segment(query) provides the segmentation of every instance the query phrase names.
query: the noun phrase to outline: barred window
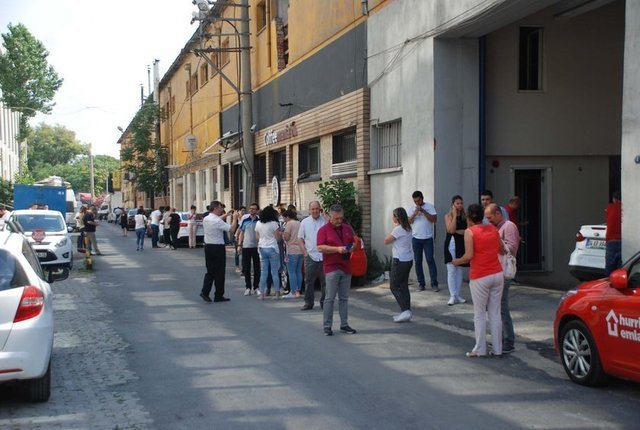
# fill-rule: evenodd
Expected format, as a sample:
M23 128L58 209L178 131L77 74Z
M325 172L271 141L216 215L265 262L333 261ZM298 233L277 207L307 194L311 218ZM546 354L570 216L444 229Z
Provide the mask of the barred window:
M375 134L371 133L375 136L375 145L373 153L374 157L373 164L377 169L383 169L401 166L401 119L387 123L378 125L375 129Z

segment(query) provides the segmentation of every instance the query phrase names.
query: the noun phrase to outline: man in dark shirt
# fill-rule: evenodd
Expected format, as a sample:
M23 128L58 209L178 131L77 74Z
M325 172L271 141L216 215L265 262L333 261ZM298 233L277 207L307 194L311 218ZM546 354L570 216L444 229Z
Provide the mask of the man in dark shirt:
M95 220L95 216L94 211L95 207L90 208L92 209L87 210L83 218L84 228L86 239L90 247L90 249L94 250L97 255L102 255L98 247L96 236L96 229L97 223Z
M171 212L169 216L170 220L169 222L170 228L171 244L172 250L177 250L178 240L178 235L180 227L181 218L179 214L176 212L176 208L171 208Z

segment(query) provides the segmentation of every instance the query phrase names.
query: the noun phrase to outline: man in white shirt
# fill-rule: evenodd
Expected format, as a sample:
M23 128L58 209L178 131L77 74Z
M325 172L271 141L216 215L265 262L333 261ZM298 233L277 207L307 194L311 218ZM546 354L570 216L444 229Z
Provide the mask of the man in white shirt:
M160 223L162 219L162 213L159 208L151 212L150 217L150 223L152 231L152 248L159 248L158 243L159 231Z
M326 222L320 211L320 204L317 200L309 203L309 212L310 216L302 220L299 228L298 235L300 246L303 252L304 258L305 284L305 303L301 310L309 310L313 309L315 301L315 294L314 290L315 280L319 277L321 285L321 291L320 306L323 308L325 294L325 276L323 268L323 257L317 248L317 235L318 231Z
M225 213L221 202L217 201L212 201L209 207L211 213L203 219L204 236L205 246L204 245L206 267L207 271L204 277L202 290L200 296L206 303L215 302L225 302L231 300L224 297L225 287L226 253L224 235L225 232L233 234L238 226L238 214L233 212ZM213 301L210 297L210 292L215 281L215 292ZM225 221L231 215L233 220L231 225Z
M415 270L419 286L417 290L422 291L426 290L426 284L423 267L423 252L427 261L430 277L431 289L435 292L440 291L437 278L437 270L434 255L434 243L433 239L434 225L437 220L437 214L434 206L430 203L425 202L421 191L415 191L412 196L415 205L407 208L407 213L412 229L412 243L415 265Z

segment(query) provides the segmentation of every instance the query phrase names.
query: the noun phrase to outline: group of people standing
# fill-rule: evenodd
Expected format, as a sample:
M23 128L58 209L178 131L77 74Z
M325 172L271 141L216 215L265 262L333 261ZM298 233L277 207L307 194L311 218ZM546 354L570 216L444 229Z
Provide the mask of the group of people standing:
M497 356L514 351L515 334L509 308L508 292L512 279L504 279L503 266L506 262L507 251L515 258L521 241L517 225L509 220L508 210L493 203L492 191L486 190L481 195L482 205L472 203L465 212L462 196L453 196L450 209L445 216L446 237L444 244L444 258L447 269L447 283L450 295L447 304L451 306L467 302L461 295L464 267L470 266L469 283L474 307L475 347L466 355L471 358L487 356L486 325L488 317L492 335L492 354ZM392 263L390 273L390 288L402 312L392 317L395 322L407 322L412 318L410 293L408 287L410 271L414 263L418 282L418 291L426 291L426 282L422 268L423 254L428 264L432 291L438 292L437 271L434 255L433 230L438 217L433 205L424 201L423 193L416 191L412 195L414 205L407 208L398 207L392 211L393 230L385 237L384 242L392 245ZM513 211L518 198L512 198L510 207Z

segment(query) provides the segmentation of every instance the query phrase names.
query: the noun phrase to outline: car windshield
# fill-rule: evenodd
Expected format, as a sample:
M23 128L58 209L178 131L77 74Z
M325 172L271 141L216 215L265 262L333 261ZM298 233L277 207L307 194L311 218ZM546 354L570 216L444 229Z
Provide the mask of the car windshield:
M12 219L16 220L22 227L24 231L32 231L40 228L46 232L57 232L65 229L64 221L61 216L49 215L20 214L12 216Z

